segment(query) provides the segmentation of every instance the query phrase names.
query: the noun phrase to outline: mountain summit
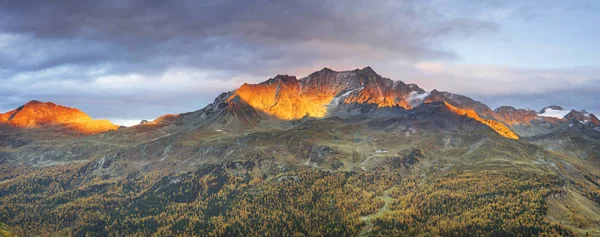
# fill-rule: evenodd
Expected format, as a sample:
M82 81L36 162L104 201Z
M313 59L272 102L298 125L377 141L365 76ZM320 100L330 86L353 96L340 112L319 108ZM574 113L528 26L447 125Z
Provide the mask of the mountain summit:
M338 116L346 116L366 114L374 114L391 109L401 111L410 110L424 103L439 102L445 102L447 107L457 114L468 117L488 126L501 135L513 139L518 139L517 135L501 123L490 119L494 117L493 111L481 103L467 97L446 92L433 91L429 93L413 84L408 84L379 76L370 66L360 69L338 72L325 68L299 80L295 76L280 75L258 84L244 84L230 95L225 102L231 106L231 102L241 103L247 105L257 111L281 120L296 120L308 117L318 118Z
M5 124L19 128L37 128L57 126L63 126L67 128L83 134L94 134L111 130L115 130L120 127L107 120L94 120L89 116L83 112L77 109L54 104L51 102L42 102L33 100L16 109L0 115L0 124Z
M436 90L428 92L414 84L407 84L380 76L370 66L365 68L339 72L326 68L299 79L289 75L279 75L257 84L244 84L234 91L222 94L211 104L201 110L182 116L181 120L191 121L194 126L206 126L216 129L228 128L241 126L247 128L259 125L263 121L274 119L280 121L293 121L308 118L345 117L366 115L379 116L402 113L427 103L442 102L451 111L462 116L467 117L487 126L502 136L516 140L521 136L532 136L552 133L569 126L569 121L576 121L598 131L600 128L594 127L600 123L595 116L584 111L566 110L559 106L547 106L539 112L507 106L500 107L494 111L484 104L462 95Z
M408 109L412 108L416 101L423 97L425 91L415 85L408 85L382 77L373 71L369 66L365 68L351 71L338 72L325 68L299 80L295 77L286 75L280 75L258 84L245 84L235 91L229 100L238 97L254 108L280 119L287 120L299 119L307 116L316 118L325 117L330 109L341 105L354 103L375 105L379 107L392 107L396 106Z

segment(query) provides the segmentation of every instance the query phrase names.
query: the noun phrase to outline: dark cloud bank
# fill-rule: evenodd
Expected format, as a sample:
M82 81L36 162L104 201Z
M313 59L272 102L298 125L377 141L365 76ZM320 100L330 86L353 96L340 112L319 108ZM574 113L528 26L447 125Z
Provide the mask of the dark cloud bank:
M0 109L9 110L31 99L46 100L78 107L96 117L127 119L149 119L163 114L196 110L202 107L222 91L231 90L242 83L262 81L277 74L293 74L301 76L324 67L342 70L370 65L383 76L420 84L426 88L450 90L494 103L511 98L543 98L533 104L513 99L514 105L540 106L551 99L559 103L567 101L555 95L562 93L573 95L582 88L595 94L597 78L585 74L573 79L568 70L536 71L507 67L492 75L470 75L471 68L448 66L461 55L443 46L445 42L484 35L492 36L502 28L498 23L480 16L492 7L510 7L533 14L531 6L508 1L457 1L452 3L433 1L240 1L229 0L187 1L92 1L65 0L61 1L0 1L0 94L3 98ZM529 85L509 91L498 91L495 83L478 85L477 81L500 81L504 75L513 76L519 80L548 81L547 85ZM574 104L599 112L597 96L588 96ZM534 86L539 86L539 91L531 93ZM579 81L570 86L569 80ZM593 68L584 72L598 72Z

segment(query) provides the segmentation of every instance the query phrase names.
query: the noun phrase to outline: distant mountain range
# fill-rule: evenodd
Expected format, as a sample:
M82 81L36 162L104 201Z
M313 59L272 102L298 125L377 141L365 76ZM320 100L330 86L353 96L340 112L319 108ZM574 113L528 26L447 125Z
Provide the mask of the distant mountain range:
M502 106L494 110L466 96L435 90L428 92L415 85L385 78L367 68L338 72L326 68L299 79L293 76L279 75L258 84L243 84L236 90L222 93L211 103L197 111L167 115L129 127L120 127L105 120L94 120L81 111L47 102L32 101L14 110L0 115L0 168L6 173L0 176L0 220L20 235L44 235L34 223L40 223L59 235L107 235L118 230L120 234L240 234L267 228L263 217L250 215L235 203L243 203L282 218L311 219L285 215L314 216L317 209L327 214L310 226L334 230L339 235L367 235L371 230L382 235L430 233L452 236L455 230L439 221L486 211L490 213L468 220L471 231L482 230L481 235L547 234L600 233L596 226L600 219L600 120L590 113L550 105L538 111ZM340 189L326 193L294 191L292 199L277 199L270 202L286 201L273 207L262 207L261 201L272 195L283 198L291 196L289 188L297 184L306 187L334 180L345 180L330 187ZM288 222L270 221L286 235L292 233L315 234L299 224L291 228ZM70 216L80 216L75 207L85 209L92 203L100 203L95 212L73 221ZM333 196L355 191L361 193L344 196L344 200L362 200L359 204L344 204ZM340 227L326 220L340 220L341 216L350 220ZM65 210L74 211L55 220L54 214ZM488 219L503 215L506 222ZM191 218L187 210L194 210L199 216ZM446 188L454 191L440 194L435 192ZM245 200L257 195L261 197L253 202ZM399 223L398 215L411 220ZM487 227L469 221L482 220ZM408 181L387 185L397 179ZM439 209L461 204L460 208ZM523 220L532 221L526 229ZM234 227L242 223L252 227Z
M435 90L428 92L413 84L408 84L379 76L370 66L366 68L339 72L326 68L299 79L293 76L279 75L258 84L243 84L236 90L223 93L203 109L192 112L163 116L153 121L142 121L139 125L128 128L117 126L106 120L94 120L80 110L59 105L49 102L32 101L16 109L0 115L0 124L5 124L17 131L44 133L39 131L53 131L50 138L55 134L91 135L120 129L119 131L105 136L118 136L140 130L151 131L155 128L169 127L170 135L192 130L205 131L239 131L272 127L290 127L302 121L334 117L345 118L390 118L425 114L430 119L444 119L445 113L452 113L490 128L498 134L507 138L516 139L523 137L530 140L571 131L585 130L585 134L596 136L600 131L600 120L594 115L585 111L567 110L555 105L536 111L505 106L492 110L487 106L466 96ZM443 108L446 112L442 113L438 108ZM35 133L26 137L36 137ZM127 139L126 135L119 139Z
M291 121L309 118L344 117L369 114L379 116L386 113L401 113L427 103L442 102L453 111L487 125L504 136L514 138L521 136L534 136L555 132L565 126L581 125L587 128L599 130L600 121L595 115L585 111L567 110L555 105L546 107L538 112L527 109L519 109L509 106L502 106L492 111L488 106L465 96L436 90L427 92L414 84L407 84L381 77L369 67L361 69L338 72L325 68L299 80L295 76L279 75L258 84L243 84L235 91L224 93L204 109L179 115L170 115L170 122L189 123L197 123L207 127L225 127L229 126L246 128L259 125L262 120L272 120ZM63 126L84 134L94 134L118 129L119 127L105 120L93 120L81 111L47 102L32 101L16 109L0 115L0 123L20 128L36 128L52 126ZM149 124L147 120L140 124ZM155 122L163 121L162 117Z

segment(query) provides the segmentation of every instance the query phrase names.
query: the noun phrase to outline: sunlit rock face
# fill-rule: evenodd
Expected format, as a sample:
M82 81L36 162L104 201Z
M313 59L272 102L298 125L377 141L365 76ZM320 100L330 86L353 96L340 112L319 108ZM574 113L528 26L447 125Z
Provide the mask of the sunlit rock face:
M468 97L461 95L448 92L444 92L433 90L427 97L425 100L425 103L434 102L447 102L459 108L464 109L475 111L478 115L484 118L489 119L497 119L495 113L486 105L478 101L476 101Z
M457 114L465 116L471 118L480 122L488 126L501 135L507 138L516 139L520 138L514 132L501 123L497 121L489 119L484 119L479 116L475 111L466 109L461 109L454 106L449 103L445 102L444 103L449 110Z
M61 125L80 133L85 134L95 134L112 130L116 130L120 127L107 120L94 120L86 114L77 109L62 106L49 102L32 101L16 109L0 115L0 123L20 128L37 128L56 125Z
M450 93L434 91L428 93L414 84L406 84L400 81L395 81L382 77L373 71L369 66L365 68L349 71L337 72L326 68L301 79L286 75L279 75L259 84L245 84L231 94L227 101L243 101L255 109L282 120L294 120L306 117L314 117L319 118L327 116L331 111L343 110L345 104L357 104L373 106L377 108L394 107L400 107L406 109L411 109L423 103L436 102L444 102L454 113L472 118L490 127L502 136L514 139L518 139L517 135L501 123L491 119L496 117L493 111L483 104L467 97Z
M238 97L254 108L280 119L287 120L299 119L305 117L325 117L331 108L341 104L357 103L377 105L379 107L390 107L397 106L409 109L422 102L425 92L416 85L407 85L399 81L394 82L375 73L370 67L359 70L336 72L326 68L299 80L294 76L280 75L259 84L245 84L233 93L229 100Z
M536 111L524 109L517 109L511 106L502 106L494 110L499 119L507 124L512 125L521 124L530 125L532 121L538 118L538 115Z
M289 120L302 118L307 115L313 117L323 117L326 112L326 108L324 104L329 102L332 98L324 93L314 94L308 94L302 93L299 81L294 77L280 75L259 84L243 84L229 99L230 103L237 97L257 109L280 119Z

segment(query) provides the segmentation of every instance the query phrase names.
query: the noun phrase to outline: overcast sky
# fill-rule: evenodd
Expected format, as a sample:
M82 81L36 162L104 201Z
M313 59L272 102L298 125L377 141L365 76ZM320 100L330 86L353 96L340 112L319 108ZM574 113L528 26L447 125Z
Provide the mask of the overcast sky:
M152 119L164 114L200 110L222 92L235 89L244 82L260 82L279 74L303 76L326 67L336 70L348 70L370 66L382 76L416 84L427 90L437 89L466 95L483 102L493 108L505 104L538 110L547 105L556 104L566 108L585 109L598 114L600 110L600 6L595 0L485 1L458 0L354 1L273 0L131 1L124 0L100 1L63 0L59 1L22 1L0 0L0 111L8 111L34 99L76 107L96 118L108 118L117 123L136 123L143 119Z

